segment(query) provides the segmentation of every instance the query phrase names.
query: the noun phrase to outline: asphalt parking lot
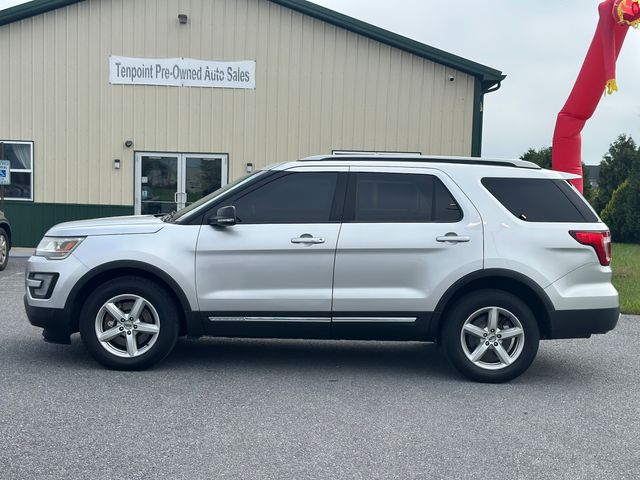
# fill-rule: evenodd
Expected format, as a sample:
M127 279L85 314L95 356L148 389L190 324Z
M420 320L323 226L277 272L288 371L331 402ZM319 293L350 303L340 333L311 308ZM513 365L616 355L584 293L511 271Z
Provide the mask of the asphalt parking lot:
M624 316L615 332L587 340L543 342L533 367L523 376L507 385L480 385L463 380L449 367L437 346L408 343L284 341L212 339L180 340L173 354L154 370L137 373L108 371L93 362L75 334L70 347L43 343L39 331L28 324L22 304L24 259L13 259L0 280L0 479L84 478L103 479L296 478L474 478L578 478L640 478L640 318Z

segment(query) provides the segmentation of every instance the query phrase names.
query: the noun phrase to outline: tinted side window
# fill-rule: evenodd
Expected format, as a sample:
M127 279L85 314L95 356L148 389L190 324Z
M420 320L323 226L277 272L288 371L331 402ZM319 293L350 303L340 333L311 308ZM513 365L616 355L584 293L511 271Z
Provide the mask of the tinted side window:
M600 220L584 198L570 185L568 181L556 181L555 183L579 211L587 223L598 223Z
M440 222L457 222L463 217L456 202L441 181L432 175L416 174L384 173L354 173L350 175L348 199L349 203L346 218L355 222L401 223Z
M311 172L307 173L288 173L236 199L233 203L240 223L249 224L282 223L322 223L329 222L331 218L332 208L337 184L338 174L331 172Z
M515 216L522 220L532 222L570 222L574 223L587 222L598 222L598 218L593 213L584 203L583 199L563 180L513 178L483 178L482 182L492 195Z
M460 208L455 199L445 186L437 177L434 177L434 218L436 222L455 223L460 221L463 216Z

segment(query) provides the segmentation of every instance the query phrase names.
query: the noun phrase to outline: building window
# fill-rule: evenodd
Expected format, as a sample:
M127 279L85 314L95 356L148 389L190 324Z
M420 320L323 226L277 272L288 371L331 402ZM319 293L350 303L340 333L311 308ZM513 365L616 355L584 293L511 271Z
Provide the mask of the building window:
M10 161L11 184L5 187L5 198L11 200L33 200L33 142L9 141L4 141L0 140L0 159Z

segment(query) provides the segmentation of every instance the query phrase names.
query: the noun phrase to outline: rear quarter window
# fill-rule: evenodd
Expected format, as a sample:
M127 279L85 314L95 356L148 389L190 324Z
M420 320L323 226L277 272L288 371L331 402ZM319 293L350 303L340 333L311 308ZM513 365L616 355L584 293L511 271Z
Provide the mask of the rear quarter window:
M595 223L600 222L598 218L580 195L565 180L520 178L483 178L482 183L487 190L506 208L515 216L523 221L536 222Z

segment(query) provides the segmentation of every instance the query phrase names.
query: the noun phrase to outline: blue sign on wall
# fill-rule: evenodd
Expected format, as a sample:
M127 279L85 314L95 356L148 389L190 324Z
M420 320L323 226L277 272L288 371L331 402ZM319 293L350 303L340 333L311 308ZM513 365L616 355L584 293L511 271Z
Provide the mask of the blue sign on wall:
M10 185L10 162L7 160L0 160L0 185Z

